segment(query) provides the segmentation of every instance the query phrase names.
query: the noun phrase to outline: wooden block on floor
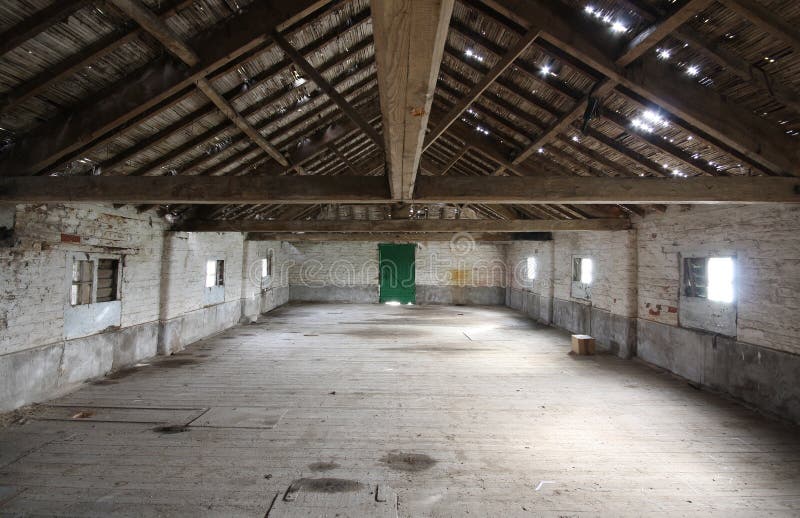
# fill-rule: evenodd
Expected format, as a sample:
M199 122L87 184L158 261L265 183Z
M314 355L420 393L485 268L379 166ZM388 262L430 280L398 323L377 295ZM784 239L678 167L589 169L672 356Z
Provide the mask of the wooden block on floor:
M575 355L591 355L595 354L595 340L593 337L586 335L572 335L572 350Z

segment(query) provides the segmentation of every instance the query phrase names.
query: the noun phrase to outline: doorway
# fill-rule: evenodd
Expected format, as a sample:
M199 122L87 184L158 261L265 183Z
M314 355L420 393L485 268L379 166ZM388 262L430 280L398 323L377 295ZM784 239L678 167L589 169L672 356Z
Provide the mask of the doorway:
M415 244L379 244L379 253L380 271L379 275L380 287L380 303L394 302L403 304L414 303L416 299L415 280Z

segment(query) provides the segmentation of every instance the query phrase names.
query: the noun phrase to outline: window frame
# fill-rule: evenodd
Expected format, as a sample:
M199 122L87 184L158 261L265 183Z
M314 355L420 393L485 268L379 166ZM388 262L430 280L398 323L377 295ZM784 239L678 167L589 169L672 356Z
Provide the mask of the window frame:
M680 273L681 291L681 298L693 298L706 300L712 303L729 304L735 303L737 299L736 292L736 255L726 254L708 253L710 254L692 254L681 257ZM732 297L731 301L714 299L710 297L712 279L711 278L709 264L714 259L726 259L732 262L733 273L730 281L731 285ZM696 268L687 269L687 265L693 263L698 264L702 262L704 271L700 279L704 284L698 284L694 280L694 274L689 273Z
M267 249L265 257L261 258L261 273L260 286L263 291L269 288L272 282L273 277L274 259L274 254L272 249Z
M103 254L81 253L75 253L68 256L68 267L70 272L68 276L67 303L68 307L75 307L118 302L122 300L122 294L121 290L124 262L122 256ZM117 264L112 277L113 295L113 299L99 301L97 294L99 281L100 261L113 261ZM73 304L72 299L72 290L75 285L90 285L89 301L87 302ZM74 281L75 268L75 264L88 263L92 264L91 280Z
M225 301L226 288L225 283L225 266L226 258L218 256L207 257L204 262L203 277L203 294L204 306L211 306L221 303ZM212 263L214 268L213 272L208 271ZM209 278L213 279L213 284L209 285Z
M65 259L65 273L63 277L64 311L63 339L68 340L93 335L120 326L122 321L122 299L124 298L123 285L125 265L125 255L70 251L67 251ZM91 289L91 302L78 305L72 305L71 295L73 283L73 265L80 261L92 262ZM97 297L99 264L101 260L117 260L116 276L114 280L115 290L115 300L98 301Z
M738 257L735 250L719 249L689 249L679 251L678 258L678 292L677 325L682 328L698 330L726 336L736 337L738 330L738 296L737 283ZM732 260L732 274L731 278L732 298L730 302L712 299L708 298L711 278L708 267L709 259L723 258ZM701 296L697 296L695 291L687 290L688 281L687 277L688 273L687 265L693 262L702 262L704 268L705 286L699 286L706 291Z
M82 259L73 257L71 265L70 282L70 286L68 294L70 306L74 307L88 305L92 304L94 299L95 279L95 270L94 261L88 258ZM82 267L86 263L90 268L88 274L88 280L83 278L83 274L87 271ZM88 293L80 288L88 286ZM84 296L88 296L88 301L83 301Z
M224 287L225 283L225 259L207 259L205 263L205 273L204 277L205 279L204 283L206 289L218 288L219 287ZM214 272L210 274L209 268L213 262L214 266ZM209 284L209 278L213 279L212 284Z
M586 300L591 300L591 290L596 278L595 262L592 256L580 254L572 255L570 264L571 272L571 294L572 298ZM584 282L583 278L584 270L583 266L584 261L588 261L591 266L591 278L588 282Z
M120 293L120 276L122 264L121 258L98 257L95 269L95 281L94 294L95 292L94 302L99 304L121 300ZM110 261L115 265L111 269L112 273L111 278L111 298L104 298L105 300L99 300L97 293L100 288L100 279L99 275L101 270L100 265L104 261Z
M526 279L530 284L534 283L537 277L538 271L538 259L535 255L533 256L528 256L526 259Z

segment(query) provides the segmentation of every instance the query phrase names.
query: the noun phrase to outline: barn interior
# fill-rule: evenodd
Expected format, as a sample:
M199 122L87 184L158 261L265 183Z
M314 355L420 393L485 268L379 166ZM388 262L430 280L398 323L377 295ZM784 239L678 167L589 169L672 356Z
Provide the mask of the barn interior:
M0 516L640 516L645 515L798 516L800 504L800 2L788 0L0 0Z

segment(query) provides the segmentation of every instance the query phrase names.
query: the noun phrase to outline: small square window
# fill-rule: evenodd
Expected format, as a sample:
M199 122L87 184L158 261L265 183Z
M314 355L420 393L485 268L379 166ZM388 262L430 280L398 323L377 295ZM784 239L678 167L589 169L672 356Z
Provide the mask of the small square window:
M537 262L535 257L527 257L527 269L526 271L528 280L535 280L537 273Z
M734 259L730 257L693 257L684 259L683 268L683 277L684 297L703 298L714 301L727 303L734 302Z
M224 260L208 260L206 267L206 282L205 284L207 288L224 285Z
M573 281L588 285L593 282L593 261L589 258L575 257L573 260Z
M91 304L94 278L94 263L90 260L74 260L72 268L72 278L70 294L70 304L73 306Z

